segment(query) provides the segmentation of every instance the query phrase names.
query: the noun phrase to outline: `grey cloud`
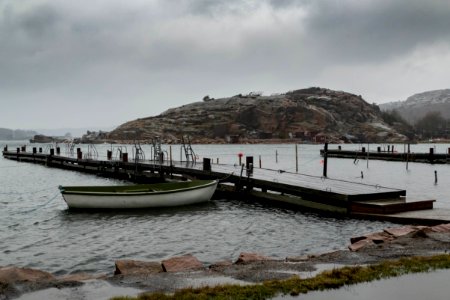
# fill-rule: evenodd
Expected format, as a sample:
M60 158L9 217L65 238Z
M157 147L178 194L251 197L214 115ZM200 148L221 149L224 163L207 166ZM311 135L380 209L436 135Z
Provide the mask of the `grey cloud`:
M437 0L425 1L416 0L404 1L383 1L368 1L350 2L318 1L313 6L307 19L306 26L310 38L316 42L316 47L321 49L334 59L338 58L345 62L377 61L389 59L411 52L415 47L441 41L448 41L450 37L450 2Z

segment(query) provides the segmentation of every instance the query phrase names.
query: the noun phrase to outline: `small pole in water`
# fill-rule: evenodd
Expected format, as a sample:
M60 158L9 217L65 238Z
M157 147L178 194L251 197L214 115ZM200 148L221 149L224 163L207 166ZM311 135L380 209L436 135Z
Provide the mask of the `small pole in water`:
M276 149L275 153L276 163L278 163L278 152Z
M328 143L326 142L324 146L324 158L323 162L324 160L323 167L323 177L327 177L327 157L328 147Z
M259 168L261 169L262 166L261 155L259 155Z
M361 179L365 178L364 177L364 174L362 170L361 172Z
M170 164L172 167L172 148L170 144L169 149L169 154Z
M296 173L298 173L298 146L299 145L295 144L295 153L296 169Z
M434 171L435 177L435 185L437 185L438 181L438 179L437 170Z
M367 168L369 168L369 144L368 142L367 149L367 160L366 158L367 162Z

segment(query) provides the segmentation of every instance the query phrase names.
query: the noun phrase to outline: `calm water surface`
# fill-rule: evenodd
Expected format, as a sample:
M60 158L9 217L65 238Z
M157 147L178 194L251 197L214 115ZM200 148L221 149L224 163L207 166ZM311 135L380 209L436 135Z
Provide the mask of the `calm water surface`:
M228 200L217 200L207 204L173 209L146 210L125 212L82 213L69 211L58 191L57 185L106 185L123 184L123 182L70 171L47 168L43 166L0 159L0 265L13 265L37 268L60 274L79 272L113 272L115 259L161 260L173 256L192 253L205 263L211 263L221 260L235 260L241 251L252 251L282 258L288 256L322 252L345 248L353 235L380 230L393 224L385 222L374 222L324 217L314 214ZM404 163L393 163L377 161L358 161L331 158L329 162L329 176L408 189L409 196L438 199L437 206L450 208L448 179L449 175L449 166L434 166L423 164L409 164L408 172ZM199 157L219 158L220 163L237 163L237 153L241 152L245 155L254 155L257 162L260 154L263 167L295 172L295 145L195 145L194 149ZM312 145L299 145L299 168L302 173L320 175L322 171L321 158L318 153L320 146ZM109 145L101 145L97 148L100 158L105 158ZM173 158L179 158L179 146L172 146ZM0 142L14 148L25 143ZM438 171L438 184L434 185L434 170ZM144 150L150 158L150 146L144 145ZM426 150L428 145L415 146ZM344 145L345 149L359 145ZM439 145L444 151L448 145ZM359 175L364 171L364 179ZM275 156L278 152L278 164Z

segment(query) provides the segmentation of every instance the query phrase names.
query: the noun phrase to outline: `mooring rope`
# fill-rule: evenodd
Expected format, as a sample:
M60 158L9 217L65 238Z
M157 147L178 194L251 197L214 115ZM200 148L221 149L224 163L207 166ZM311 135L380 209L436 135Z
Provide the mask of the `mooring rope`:
M42 208L46 206L54 200L60 195L60 194L59 190L56 194L47 201L44 203L36 206L31 209L24 211L20 211L20 213L29 213L37 210Z

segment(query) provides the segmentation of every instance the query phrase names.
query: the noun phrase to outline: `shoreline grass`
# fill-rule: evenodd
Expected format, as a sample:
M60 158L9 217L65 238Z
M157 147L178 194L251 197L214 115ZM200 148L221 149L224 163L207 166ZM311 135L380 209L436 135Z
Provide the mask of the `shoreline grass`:
M211 287L193 288L187 288L179 290L172 294L156 293L145 293L135 297L115 297L111 300L131 300L182 299L182 300L193 299L268 299L281 294L294 296L311 291L316 291L332 289L336 289L344 286L405 275L406 274L427 272L440 269L450 269L450 255L444 254L435 256L402 258L403 259L385 261L376 264L364 266L351 266L325 271L311 278L302 279L296 276L286 280L277 280L267 281L260 284L248 285L244 286L238 285L223 285Z

